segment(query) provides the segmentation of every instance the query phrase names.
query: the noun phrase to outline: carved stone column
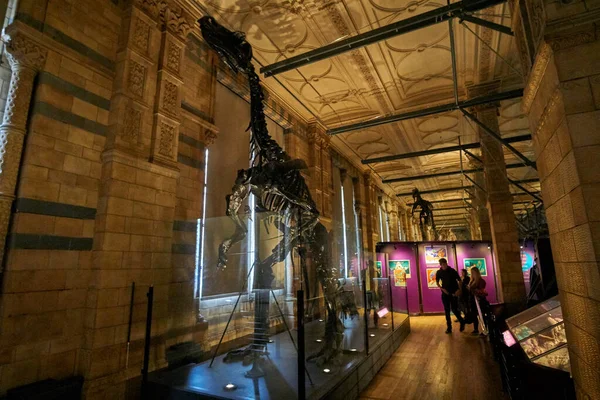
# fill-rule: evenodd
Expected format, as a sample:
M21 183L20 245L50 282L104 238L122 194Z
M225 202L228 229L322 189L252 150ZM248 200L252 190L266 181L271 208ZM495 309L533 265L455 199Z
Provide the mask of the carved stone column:
M364 174L365 211L365 224L366 230L362 231L365 238L365 248L369 253L374 254L375 250L375 245L378 240L377 219L378 218L377 209L376 187L372 176L370 172Z
M2 245L0 251L0 266L4 256L6 239L13 201L15 197L16 183L22 154L30 103L33 90L34 78L44 65L47 53L45 49L23 34L17 31L13 33L7 33L3 39L6 43L6 55L12 71L9 90L2 125L0 125L0 241Z
M486 132L480 129L479 133L487 194L487 205L494 251L499 270L502 299L508 307L514 310L522 306L526 294L522 272L518 233L512 205L512 197L509 187L504 156L503 146L499 143ZM478 119L493 131L499 132L497 105L484 105L476 109ZM499 89L499 81L475 86L468 88L469 97L476 97L486 93L493 93Z
M598 153L600 149L600 62L600 42L598 32L599 15L592 10L581 7L582 3L563 1L556 4L539 0L515 0L512 8L515 37L523 59L533 60L524 71L527 78L522 101L522 110L527 116L532 134L548 227L566 332L571 368L578 399L600 399L600 271L600 215L598 201L600 190L600 170L598 166Z
M391 203L388 213L390 232L390 241L398 241L402 240L402 234L397 204Z
M471 203L473 208L469 210L475 223L475 232L476 240L482 240L491 241L492 239L489 216L487 208L487 193L481 189L486 187L484 172L475 172L473 175L473 179L481 188L475 186L473 189L472 195L470 194ZM468 167L474 168L481 168L483 165L476 160L471 160Z
M314 200L321 214L321 218L326 226L331 222L332 214L332 208L331 199L333 192L331 173L331 157L329 153L330 138L327 136L325 128L321 125L317 123L311 123L308 127L308 132L309 156L308 163L310 179L308 179L308 185Z
M406 236L405 240L408 241L413 241L414 237L412 228L408 214L408 211L403 211L401 215L402 223L402 227L404 232Z

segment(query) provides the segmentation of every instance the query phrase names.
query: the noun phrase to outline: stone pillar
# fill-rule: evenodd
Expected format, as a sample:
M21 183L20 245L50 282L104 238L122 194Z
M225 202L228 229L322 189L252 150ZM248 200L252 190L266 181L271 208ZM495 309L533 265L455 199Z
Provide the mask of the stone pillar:
M364 223L363 228L367 228L363 230L364 244L366 251L374 255L375 251L375 245L379 238L377 226L378 212L377 214L378 201L376 197L376 188L373 177L369 171L364 176L365 211L364 216Z
M406 210L402 212L402 226L403 230L405 233L406 237L406 241L414 241L414 236L411 224L410 225L410 220L408 216L408 210L407 212Z
M155 3L135 0L123 12L113 92L109 114L109 130L105 149L102 153L102 169L93 248L92 274L88 295L83 342L77 371L87 379L84 388L85 398L116 398L115 391L125 386L125 380L139 376L143 354L146 296L149 286L154 286L153 326L150 370L165 366L166 333L186 325L193 325L197 316L193 311L181 313L181 298L191 299L185 304L193 304L193 282L189 281L183 285L173 284L173 231L177 198L177 181L180 176L177 162L180 113L182 57L185 51L185 38L190 28L190 17L165 2L160 10ZM137 283L133 307L132 344L128 366L123 356L127 339L127 319L123 317L129 304L132 281Z
M326 133L326 129L320 124L316 122L309 124L307 133L308 139L308 155L309 179L307 179L308 185L314 200L321 215L322 222L330 229L330 225L332 217L332 207L331 200L333 192L333 186L331 172L331 157L329 153L330 139Z
M528 116L533 139L557 278L570 353L571 370L575 383L578 399L600 399L600 208L597 203L600 193L600 170L597 165L600 147L600 42L597 29L599 17L583 8L581 2L544 3L539 0L513 6L513 22L522 60L534 60L532 67L525 70L527 79L521 108ZM531 30L523 32L523 26Z
M479 240L491 241L492 238L489 215L487 208L487 193L482 188L486 187L484 172L475 172L473 175L473 179L481 188L474 185L473 192L474 196L470 196L477 223L477 231ZM469 167L476 168L482 167L481 163L474 160L472 160Z
M518 240L518 233L512 205L512 198L507 177L503 146L487 133L480 128L479 133L487 194L487 206L489 217L495 257L499 270L502 299L509 309L515 310L523 306L526 295L521 264L520 250ZM497 115L498 111L496 105L485 105L476 108L477 118L494 132L499 132L499 128ZM468 88L469 97L474 97L495 92L499 89L499 82L491 82L491 83L474 86Z
M399 218L397 205L394 203L389 204L389 202L385 204L390 206L388 213L390 232L390 241L398 241L402 240L402 236L400 226L400 218Z
M0 266L3 261L10 218L22 154L30 103L33 90L34 79L45 63L47 52L44 48L22 33L9 31L3 39L6 41L6 55L12 72L3 121L0 127L0 241L1 245L0 254Z

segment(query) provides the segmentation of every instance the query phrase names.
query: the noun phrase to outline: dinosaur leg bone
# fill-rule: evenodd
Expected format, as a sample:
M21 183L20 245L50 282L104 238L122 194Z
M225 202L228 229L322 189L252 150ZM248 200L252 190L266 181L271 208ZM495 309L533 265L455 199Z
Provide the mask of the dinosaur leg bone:
M217 267L220 269L226 268L227 262L227 253L231 247L231 246L240 241L247 235L247 228L240 218L238 213L249 193L248 186L243 178L249 174L251 170L240 170L238 173L238 178L232 189L232 193L227 196L227 209L226 213L235 224L235 231L233 235L223 241L219 247L219 257Z

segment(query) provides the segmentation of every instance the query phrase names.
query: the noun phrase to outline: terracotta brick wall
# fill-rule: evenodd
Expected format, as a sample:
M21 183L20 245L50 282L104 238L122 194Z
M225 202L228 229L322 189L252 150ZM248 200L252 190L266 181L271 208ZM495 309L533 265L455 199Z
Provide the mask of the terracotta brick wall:
M1 351L3 355L1 369L0 390L47 378L61 378L75 374L81 346L84 340L84 321L92 261L92 250L101 173L101 155L106 139L112 82L109 66L113 64L120 19L118 9L103 1L83 1L79 2L51 1L46 9L44 1L25 1L21 1L16 19L37 30L46 29L47 34L57 37L73 50L68 56L50 48L44 70L40 73L32 104L12 227L8 242L10 247L3 284Z

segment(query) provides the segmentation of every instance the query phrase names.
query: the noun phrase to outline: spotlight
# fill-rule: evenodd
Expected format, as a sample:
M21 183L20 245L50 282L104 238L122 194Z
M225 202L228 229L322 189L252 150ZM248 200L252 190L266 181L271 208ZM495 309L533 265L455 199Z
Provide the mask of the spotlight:
M319 322L324 322L324 320L323 319L319 319Z
M326 368L322 370L324 371L322 372L326 373L330 373L332 371L330 369Z
M229 383L224 386L224 388L225 390L232 391L236 389L237 387L236 385L232 383Z
M384 323L383 325L384 327L388 327L390 325L388 323Z
M322 341L322 339L317 339L315 340L317 343L321 343Z
M523 246L520 246L520 249L523 249Z
M375 337L376 335L372 333L373 334L368 335L371 337Z
M274 340L270 339L269 338L268 343L274 343Z
M492 247L488 245L487 247L489 251L491 248Z
M358 350L355 348L351 348L350 350L351 352L355 352Z

